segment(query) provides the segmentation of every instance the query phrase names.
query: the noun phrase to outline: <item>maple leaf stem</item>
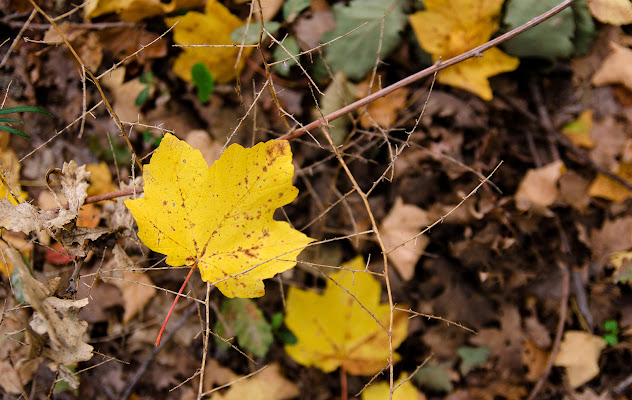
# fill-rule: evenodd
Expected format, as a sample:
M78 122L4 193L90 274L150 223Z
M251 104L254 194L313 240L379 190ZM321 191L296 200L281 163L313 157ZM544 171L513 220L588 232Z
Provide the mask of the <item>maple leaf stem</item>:
M193 272L197 266L197 260L191 268L182 285L163 323L160 330L155 343L155 345L157 348L160 344L161 339L167 323L179 299Z
M347 372L345 367L343 363L340 369L340 373L341 393L341 400L347 400L348 398L348 393L347 376Z

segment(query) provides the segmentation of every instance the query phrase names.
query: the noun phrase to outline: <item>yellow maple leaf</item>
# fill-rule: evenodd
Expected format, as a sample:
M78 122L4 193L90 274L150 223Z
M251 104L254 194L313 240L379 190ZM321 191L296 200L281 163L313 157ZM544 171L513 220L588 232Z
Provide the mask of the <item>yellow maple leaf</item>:
M159 0L89 0L85 6L84 11L86 18L91 19L103 15L113 13L120 14L121 20L128 22L137 22L145 18L170 13L178 9L193 8L201 6L205 0L174 0L169 3L164 3Z
M164 19L167 25L172 26L179 21L174 28L174 41L181 45L223 45L228 46L234 44L230 38L231 33L237 28L245 24L242 21L216 0L209 0L205 7L205 13L189 12L183 16ZM174 73L182 79L189 82L192 80L191 69L198 61L204 63L212 74L217 83L227 83L234 79L244 66L245 60L253 48L243 48L237 69L235 66L240 49L236 47L183 47L183 51L176 60L173 66Z
M328 280L325 292L321 294L291 287L288 294L285 323L298 339L297 344L284 347L287 353L300 364L307 366L315 366L326 372L331 372L341 366L349 373L356 375L371 375L377 373L388 363L389 351L387 329L389 322L389 305L380 303L380 282L368 273L360 272L356 273L348 270L364 271L363 257L359 256L341 266L344 269L330 276L337 284ZM393 348L398 347L407 336L408 320L404 314L399 313L395 315L392 334ZM401 357L394 352L394 363ZM376 319L383 325L377 323Z
M445 61L485 43L498 28L501 9L504 0L427 0L423 2L427 10L414 13L409 17L412 28L421 46L432 55L435 62L440 58ZM494 48L485 52L482 57L472 58L443 70L438 76L437 80L441 83L461 88L477 95L485 100L491 100L493 95L487 78L501 73L515 70L519 64L519 59L507 55L498 49Z
M250 298L262 296L265 292L262 280L294 267L297 255L312 239L292 228L287 222L275 221L273 215L275 209L291 202L298 195L298 189L292 185L293 168L289 143L285 141L267 141L247 150L236 144L231 145L209 169L200 152L168 133L152 157L151 162L144 168L145 198L125 201L139 227L139 237L152 250L167 255L166 263L173 266L192 265L197 262L203 280L213 283L226 297Z

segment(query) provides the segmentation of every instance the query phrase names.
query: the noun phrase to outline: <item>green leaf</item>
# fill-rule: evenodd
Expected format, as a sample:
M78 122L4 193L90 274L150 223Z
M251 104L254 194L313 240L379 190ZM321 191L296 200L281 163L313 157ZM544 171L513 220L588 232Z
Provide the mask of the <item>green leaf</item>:
M23 132L19 130L4 125L0 125L0 129L1 131L5 131L13 134L28 138L30 138L30 136Z
M147 100L148 100L150 91L150 86L146 86L137 96L135 100L135 105L140 107L144 105Z
M193 84L197 87L197 96L200 102L204 104L210 100L210 96L214 88L215 81L213 76L204 62L198 62L192 66L191 72Z
M616 320L606 320L604 323L604 328L606 332L611 333L617 335L619 332L618 324Z
M291 331L285 330L277 333L279 339L286 345L294 345L298 343L298 339L296 337Z
M139 81L144 84L151 85L153 82L153 73L150 71L147 72L139 76Z
M587 51L594 35L594 25L587 12L585 2L581 1L575 8L567 8L550 19L506 42L503 47L507 53L514 56L543 58L551 60L560 57L570 57L575 54ZM543 0L535 1L509 0L506 4L506 11L503 21L509 30L517 27L557 5L559 0Z
M454 389L452 382L450 381L451 367L451 362L444 362L437 365L429 365L422 367L413 379L420 385L425 388L433 391L449 393Z
M24 124L24 121L19 120L11 118L0 118L0 122L4 122L15 123Z
M33 106L17 106L13 107L9 107L1 109L0 110L0 115L11 114L9 113L28 112L37 112L46 115L50 117L53 117L53 115L47 111L39 107Z
M344 71L347 77L354 80L360 80L376 65L381 37L382 41L380 58L384 59L395 49L400 42L399 32L403 30L406 23L406 19L401 0L352 0L347 7L342 3L338 3L333 6L336 29L324 35L322 42L329 41L339 37L341 38L327 46L326 61L334 71Z
M294 21L303 11L311 5L311 0L286 0L283 5L283 17L284 21L290 23Z
M481 347L472 347L464 346L457 349L457 354L461 357L460 371L463 376L467 375L472 369L486 363L491 352L489 348L483 346Z
M282 312L277 312L272 315L272 316L270 324L272 330L274 331L278 330L281 326L283 322L284 316Z
M220 312L224 319L224 321L231 332L227 332L224 324L219 320L214 327L214 332L223 337L235 335L241 348L259 357L265 357L273 340L272 330L262 313L253 300L246 298L228 298L223 301ZM216 338L216 343L220 349L227 349L227 345L222 341Z
M299 45L294 37L291 36L282 41L283 47L277 45L274 50L273 55L274 61L287 60L283 62L273 66L274 69L279 75L287 77L289 74L291 67L298 63L294 59L289 57L295 56L296 58L301 51Z
M617 335L611 334L605 334L603 338L606 343L610 346L614 346L614 345L618 344L618 339Z
M261 26L261 22L256 22L256 23L244 25L236 29L232 32L230 36L230 40L238 44L242 43L248 45L253 45L258 43L259 41ZM274 34L280 28L281 24L279 22L271 21L264 23L264 27L270 34ZM244 39L244 34L247 28L248 31ZM262 38L265 39L265 34Z

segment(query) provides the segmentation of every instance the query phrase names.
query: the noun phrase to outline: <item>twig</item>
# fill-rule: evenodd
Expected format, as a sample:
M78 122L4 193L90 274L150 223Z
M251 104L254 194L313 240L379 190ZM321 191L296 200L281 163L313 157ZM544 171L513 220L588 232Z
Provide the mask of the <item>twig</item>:
M484 52L534 27L552 17L573 4L576 0L565 0L557 6L520 26L486 43L444 62L439 62L430 67L418 72L342 108L309 124L282 135L279 139L291 140L353 111L361 107L398 89L453 65L473 57L479 57Z
M530 394L527 400L534 400L542 387L544 382L549 375L553 365L553 363L556 358L559 351L561 341L564 329L568 305L568 301L570 289L569 278L569 273L565 265L560 265L562 273L562 294L560 302L560 316L556 330L556 334L553 346L546 365L543 372Z
M185 324L188 319L197 309L197 304L195 303L186 309L183 315L170 332L166 335L164 340L160 346L153 347L150 353L127 384L125 390L120 398L124 400L130 396L134 388L153 360L158 353L171 339L180 328Z
M0 63L0 68L2 68L9 58L10 55L25 31L31 22L34 17L37 13L34 9L30 15L26 22L22 23L22 27L19 32L15 39L14 39L7 52Z

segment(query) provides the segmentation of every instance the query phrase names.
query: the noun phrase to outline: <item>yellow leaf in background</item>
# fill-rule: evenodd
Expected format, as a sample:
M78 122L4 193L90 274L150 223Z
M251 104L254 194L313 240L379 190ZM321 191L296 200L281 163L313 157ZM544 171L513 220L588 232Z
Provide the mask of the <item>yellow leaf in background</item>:
M443 61L461 54L488 41L493 33L498 30L500 16L503 0L427 0L423 2L427 10L414 13L409 17L412 28L421 46L433 56L433 60L437 61L440 56ZM487 78L501 73L515 70L519 64L519 59L507 55L497 49L493 48L485 52L482 57L475 57L450 67L439 73L437 80L441 83L461 88L477 95L485 100L491 100L493 95Z
M182 79L189 82L192 80L191 69L195 63L203 62L208 68L217 83L227 83L234 79L244 66L245 61L253 48L243 48L238 66L235 67L240 48L229 46L234 44L230 38L231 32L245 23L242 21L216 0L209 0L206 5L204 14L192 11L180 17L165 18L166 25L172 26L179 21L174 28L174 41L181 45L224 45L230 47L182 47L183 51L176 60L173 66L174 73Z
M380 303L381 286L379 281L368 273L362 272L365 266L362 257L359 256L342 265L343 270L330 275L337 285L329 280L323 294L291 287L288 293L285 323L298 339L297 344L284 347L287 353L300 364L307 366L313 366L330 373L342 365L349 374L360 375L372 375L378 372L388 364L389 350L387 330L389 323L389 305ZM395 313L392 335L393 348L397 348L407 336L408 318L402 313ZM394 363L401 357L394 353ZM383 325L379 325L376 319Z
M23 200L28 198L28 194L22 190L19 183L21 167L19 160L16 154L9 145L11 134L3 131L4 132L0 132L0 162L1 172L4 180L8 185L12 193L7 188L4 184L0 183L0 199L8 199L13 205L17 205L18 203L13 195L17 196Z
M287 379L282 375L278 364L274 363L266 368L262 371L247 379L232 383L228 389L223 393L215 392L211 395L210 400L240 400L244 399L253 400L281 400L297 398L300 394L299 388L292 382Z
M86 165L86 169L90 174L90 185L87 190L88 196L92 196L102 194L113 192L119 190L118 186L112 183L112 175L108 166L104 161L98 164L94 163Z
M600 371L598 362L601 352L606 346L606 342L602 337L581 331L565 331L564 338L561 343L560 350L554 362L554 366L561 366L566 367L566 374L570 386L574 389L586 383L598 375Z
M137 22L145 18L154 16L167 14L179 9L200 7L206 0L174 0L169 3L164 3L159 0L89 0L84 9L84 14L86 18L91 19L103 15L111 13L120 14L121 21L130 22Z
M297 255L312 239L292 228L289 223L273 220L273 214L276 209L291 202L298 195L298 189L291 184L293 173L292 156L288 141L267 141L247 150L236 144L231 145L209 169L200 152L170 134L166 134L143 173L145 198L125 201L138 224L140 239L152 250L167 255L167 264L174 266L193 265L196 260L203 280L213 283L227 297L249 298L262 296L265 292L262 280L294 267Z
M600 173L591 184L589 188L589 195L592 197L598 197L620 203L632 197L632 191L614 180ZM632 162L620 162L616 175L628 182L632 182Z
M395 384L396 388L391 399L396 400L425 400L426 396L417 390L417 389L409 379L398 387L397 386L408 377L407 373L403 373ZM362 396L362 400L383 400L389 398L390 391L389 384L385 382L379 382L372 384L363 391Z
M566 125L562 128L562 132L574 145L590 149L594 147L595 143L591 136L593 125L593 110L588 109L582 112L576 120Z

